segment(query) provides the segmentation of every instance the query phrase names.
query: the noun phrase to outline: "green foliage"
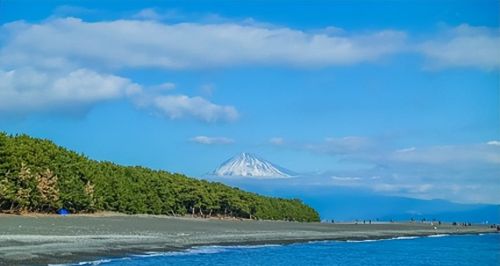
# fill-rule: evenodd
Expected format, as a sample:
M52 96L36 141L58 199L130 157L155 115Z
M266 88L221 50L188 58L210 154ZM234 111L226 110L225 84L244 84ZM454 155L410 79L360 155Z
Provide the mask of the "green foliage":
M130 167L120 166L110 162L100 162L88 159L84 156L55 145L51 141L32 138L26 135L10 136L0 132L0 211L15 212L52 212L62 207L74 212L114 211L132 214L142 213L171 215L226 216L243 218L300 221L319 221L319 216L317 212L297 199L286 199L266 197L229 187L220 183L194 179L178 174L138 167Z

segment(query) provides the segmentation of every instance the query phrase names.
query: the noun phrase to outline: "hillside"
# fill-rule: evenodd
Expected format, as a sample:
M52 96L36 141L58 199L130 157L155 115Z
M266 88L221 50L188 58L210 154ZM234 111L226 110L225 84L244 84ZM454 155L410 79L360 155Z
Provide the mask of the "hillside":
M26 135L11 136L0 132L0 212L22 213L27 212L43 212L50 213L64 207L74 213L102 211L114 211L132 214L144 213L149 214L215 216L230 216L243 218L306 221L319 221L318 212L296 199L286 199L266 197L244 191L221 184L190 178L180 174L152 170L144 167L127 167L108 162L99 162L56 145L50 141L30 137Z

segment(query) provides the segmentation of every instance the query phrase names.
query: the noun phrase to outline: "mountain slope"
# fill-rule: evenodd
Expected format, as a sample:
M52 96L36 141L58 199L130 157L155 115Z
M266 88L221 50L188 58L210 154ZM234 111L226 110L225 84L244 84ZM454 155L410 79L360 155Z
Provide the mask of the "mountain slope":
M262 178L266 177L281 178L286 178L292 176L291 172L281 167L275 165L270 162L249 153L242 153L235 156L221 164L218 168L214 170L212 174L216 176L229 176L252 177L258 177Z
M156 171L141 167L126 167L107 162L101 162L89 159L81 155L58 146L47 140L32 138L26 135L10 136L0 132L0 212L53 212L60 208L65 208L73 212L113 211L133 214L141 213L175 215L228 216L247 218L305 221L319 221L318 212L296 199L285 199L261 196L224 185L191 178L185 176L164 171Z

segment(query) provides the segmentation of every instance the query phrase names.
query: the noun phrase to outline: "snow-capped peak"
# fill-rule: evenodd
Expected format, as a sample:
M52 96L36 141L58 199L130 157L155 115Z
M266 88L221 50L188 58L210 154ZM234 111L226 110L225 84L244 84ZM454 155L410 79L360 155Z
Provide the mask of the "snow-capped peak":
M251 177L262 178L266 177L279 178L283 178L290 177L291 173L285 169L275 165L270 162L260 158L252 154L248 153L242 153L235 156L225 162L216 169L214 170L213 175L220 176L230 176Z

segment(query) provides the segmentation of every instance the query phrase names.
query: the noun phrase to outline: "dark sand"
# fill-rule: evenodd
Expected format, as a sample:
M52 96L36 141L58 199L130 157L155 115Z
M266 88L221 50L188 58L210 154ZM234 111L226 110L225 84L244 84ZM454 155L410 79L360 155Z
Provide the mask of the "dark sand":
M93 260L103 257L124 256L130 254L138 254L148 251L173 251L201 245L228 245L301 242L315 240L358 240L390 238L404 236L420 236L438 234L469 234L497 232L487 226L469 226L435 225L415 223L355 224L334 224L236 220L224 220L181 218L158 216L141 216L109 215L101 217L83 216L69 216L65 217L49 216L24 216L0 215L0 265L43 265L57 263L64 263Z

